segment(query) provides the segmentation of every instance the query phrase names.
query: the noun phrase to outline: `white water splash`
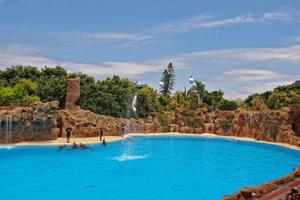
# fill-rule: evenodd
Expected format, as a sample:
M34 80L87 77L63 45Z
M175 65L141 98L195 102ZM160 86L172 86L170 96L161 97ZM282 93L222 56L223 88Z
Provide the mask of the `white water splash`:
M147 155L139 156L131 155L121 154L123 155L116 157L110 159L114 160L119 161L119 162L133 160L143 159L147 158Z
M8 149L9 150L15 148L15 146L6 145L4 146L0 146L0 149Z
M133 98L132 103L132 108L135 113L137 109L137 107L136 109L137 99L137 93L136 93Z

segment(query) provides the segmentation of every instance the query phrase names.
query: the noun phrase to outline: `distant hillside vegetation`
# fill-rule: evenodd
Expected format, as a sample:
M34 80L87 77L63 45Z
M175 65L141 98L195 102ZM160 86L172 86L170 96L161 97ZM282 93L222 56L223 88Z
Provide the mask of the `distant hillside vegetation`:
M205 107L210 110L235 110L240 107L248 109L258 110L267 108L274 109L279 109L290 104L300 104L300 80L290 85L280 86L271 91L258 94L251 95L244 100L228 100L223 97L224 92L220 90L210 92L205 89L205 85L200 81L195 81L192 87L183 91L176 91L171 93L175 78L174 69L171 63L162 74L162 84L161 91L157 91L146 84L141 85L137 88L135 83L126 78L122 78L118 76L109 77L104 80L96 80L92 77L81 73L67 73L66 70L59 66L53 68L45 67L41 69L30 66L13 66L0 71L0 106L15 105L27 105L33 102L38 101L46 102L57 100L60 102L60 108L64 108L67 80L68 78L77 76L81 77L81 95L78 103L81 108L90 110L96 113L118 117L145 117L154 112L161 113L162 119L164 111L168 111L180 108L187 117L192 116L191 112L201 107ZM134 113L131 107L131 101L136 93L138 94L137 103L137 113Z

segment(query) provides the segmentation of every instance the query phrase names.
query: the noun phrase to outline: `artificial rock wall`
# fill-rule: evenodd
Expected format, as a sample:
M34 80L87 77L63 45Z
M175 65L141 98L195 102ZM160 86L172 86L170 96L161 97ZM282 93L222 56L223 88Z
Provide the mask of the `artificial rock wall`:
M300 117L299 119L300 111L300 105L292 105L280 110L273 110L267 109L259 111L240 110L234 111L216 111L210 112L205 108L195 111L192 118L197 118L202 122L200 126L192 127L186 122L185 117L180 110L176 110L175 113L168 114L170 121L170 132L195 133L195 134L204 133L213 133L219 135L245 137L249 137L260 140L275 142L281 142L290 144L300 146L300 132L299 127Z
M57 112L59 104L56 100L55 102L44 103L38 102L26 107L1 107L0 112L0 143L12 143L28 141L40 141L47 140L56 139L60 129L57 128Z

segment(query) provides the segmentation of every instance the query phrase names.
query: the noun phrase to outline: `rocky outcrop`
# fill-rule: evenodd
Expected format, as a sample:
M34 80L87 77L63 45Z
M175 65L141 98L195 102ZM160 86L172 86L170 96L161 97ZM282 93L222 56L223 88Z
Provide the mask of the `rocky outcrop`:
M62 110L58 111L58 126L60 130L59 136L65 136L65 131L67 127L71 127L73 131L72 130L72 135L76 137L90 137L99 135L99 129L102 127L104 130L104 135L122 135L126 133L144 133L157 132L159 129L159 125L156 119L151 116L146 119L132 119L116 118L109 116L99 115L87 110L79 109L74 109L72 110Z
M288 186L292 184L295 180L299 180L300 178L300 167L295 167L297 168L294 168L293 172L281 178L276 179L261 185L258 185L254 187L244 187L242 188L237 192L232 195L227 195L222 198L222 200L251 200L258 199L280 188Z
M299 128L300 126L300 106L293 106L287 107L280 110L271 110L267 109L259 111L253 111L240 109L236 111L214 111L210 112L205 108L199 109L191 114L175 110L174 114L168 114L171 123L170 128L170 132L195 133L214 133L218 135L246 137L250 137L258 140L262 140L266 141L288 143L288 144L300 146Z
M300 106L299 104L297 105L290 105L289 115L290 117L290 122L292 126L292 128L296 135L300 137Z
M59 104L56 100L55 102L44 103L38 102L34 103L27 107L12 107L6 110L4 106L0 110L0 143L13 143L27 141L39 141L56 139L58 135L59 129L57 128L57 124L56 117Z
M76 103L80 96L80 77L77 77L73 78L69 78L67 84L67 92L66 96L65 109L74 109L79 108L76 105Z

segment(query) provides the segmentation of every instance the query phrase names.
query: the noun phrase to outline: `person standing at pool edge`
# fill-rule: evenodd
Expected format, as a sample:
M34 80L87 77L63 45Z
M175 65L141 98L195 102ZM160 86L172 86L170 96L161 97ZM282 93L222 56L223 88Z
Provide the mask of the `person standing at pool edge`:
M100 142L101 140L102 142L103 132L103 128L101 127L99 131Z
M69 143L70 141L71 134L72 130L72 128L68 127L66 130L66 142Z

